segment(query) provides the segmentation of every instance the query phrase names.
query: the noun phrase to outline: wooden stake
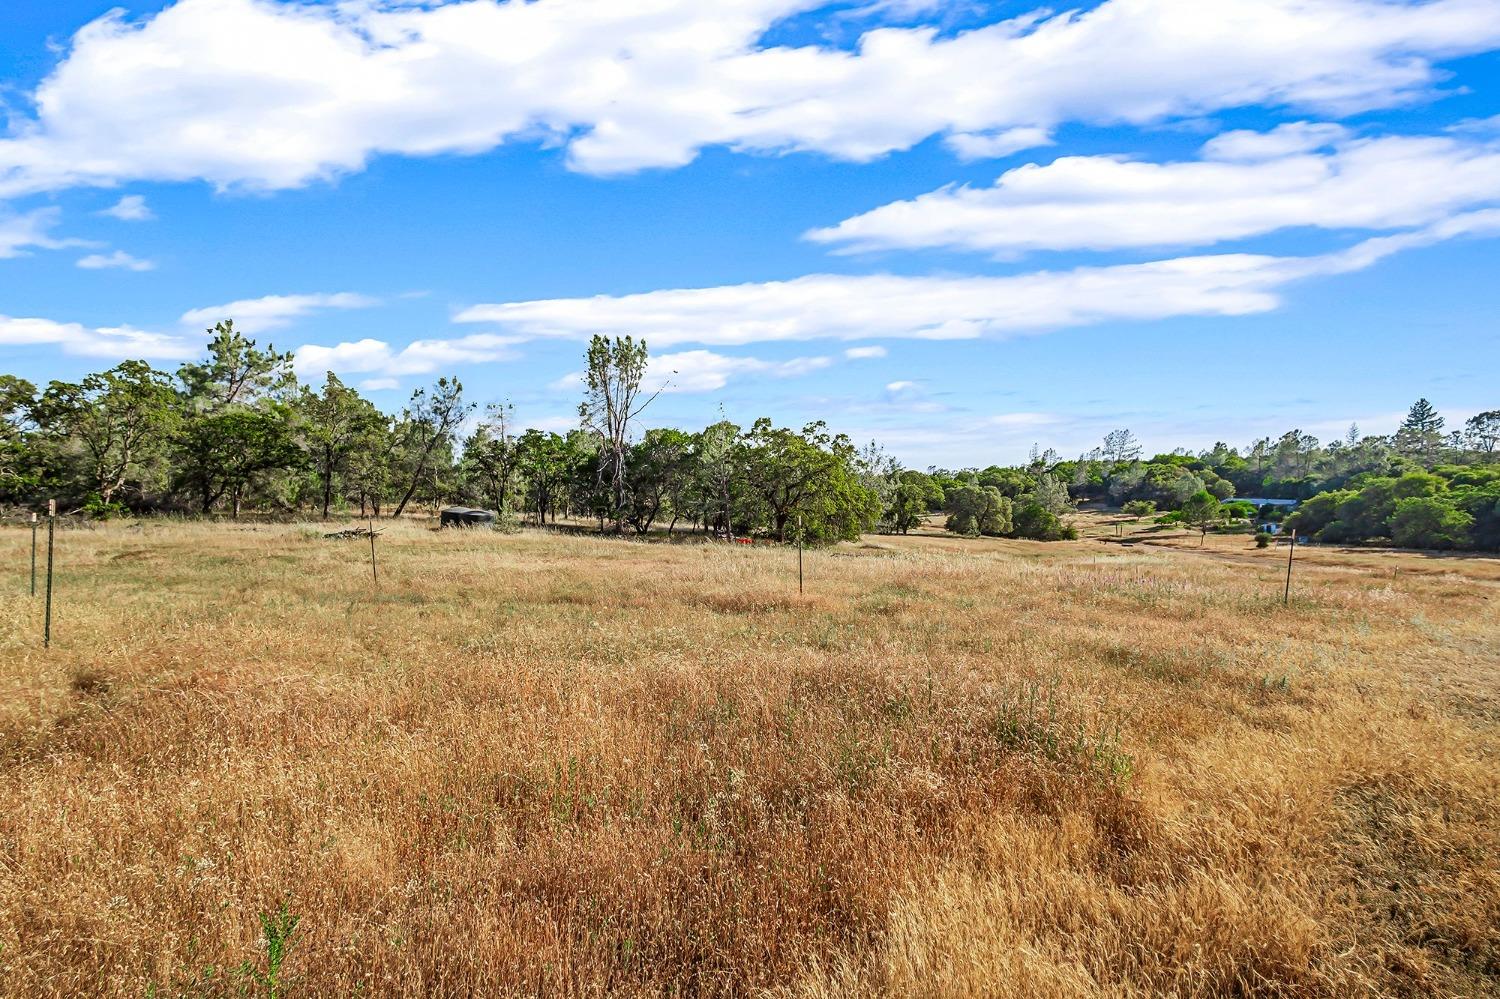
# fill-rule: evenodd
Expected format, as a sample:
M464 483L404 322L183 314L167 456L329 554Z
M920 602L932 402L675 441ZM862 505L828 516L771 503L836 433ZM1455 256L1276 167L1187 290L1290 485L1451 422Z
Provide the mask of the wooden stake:
M38 516L36 512L31 513L31 531L30 594L34 599L36 593L37 569L37 544Z
M1289 594L1292 571L1293 556L1295 551L1296 539L1296 530L1292 529L1290 535L1289 551L1286 580L1284 592L1284 606L1289 605Z
M53 576L56 502L54 498L48 502L48 531L45 599L44 630L44 648L50 648L50 637L52 614Z

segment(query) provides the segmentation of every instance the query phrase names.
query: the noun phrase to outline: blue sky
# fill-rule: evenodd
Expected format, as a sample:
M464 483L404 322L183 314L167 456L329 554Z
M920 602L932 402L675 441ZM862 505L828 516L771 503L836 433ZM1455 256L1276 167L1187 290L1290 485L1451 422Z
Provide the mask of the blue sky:
M441 374L458 374L476 402L512 400L523 422L558 430L572 424L583 343L593 331L643 335L666 385L647 422L697 427L719 417L827 422L861 440L877 438L913 467L1020 460L1035 441L1072 456L1126 425L1152 449L1247 441L1296 426L1328 439L1356 420L1368 432L1388 432L1413 398L1426 395L1453 421L1499 404L1500 336L1500 0L1112 0L1044 10L1028 3L585 0L294 3L265 0L125 1L12 0L0 27L0 369L44 382L140 355L169 370L202 347L204 326L225 317L296 355L306 380L333 369L389 410Z

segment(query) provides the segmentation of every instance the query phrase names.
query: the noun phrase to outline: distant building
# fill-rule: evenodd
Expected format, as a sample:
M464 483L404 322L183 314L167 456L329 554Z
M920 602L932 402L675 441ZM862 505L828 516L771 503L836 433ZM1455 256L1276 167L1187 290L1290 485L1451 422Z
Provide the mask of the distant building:
M1251 503L1262 515L1257 520L1256 527L1258 531L1277 535L1281 533L1281 525L1277 520L1265 515L1267 507L1273 508L1275 514L1281 515L1294 509L1300 501L1293 499L1279 499L1256 497L1234 497L1232 501Z

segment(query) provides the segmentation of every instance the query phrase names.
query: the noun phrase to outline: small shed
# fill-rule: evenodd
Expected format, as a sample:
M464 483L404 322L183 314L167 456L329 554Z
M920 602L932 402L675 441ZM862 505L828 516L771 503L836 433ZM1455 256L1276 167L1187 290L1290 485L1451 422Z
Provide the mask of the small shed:
M455 506L442 509L440 513L440 527L494 526L497 516L494 512L487 510Z

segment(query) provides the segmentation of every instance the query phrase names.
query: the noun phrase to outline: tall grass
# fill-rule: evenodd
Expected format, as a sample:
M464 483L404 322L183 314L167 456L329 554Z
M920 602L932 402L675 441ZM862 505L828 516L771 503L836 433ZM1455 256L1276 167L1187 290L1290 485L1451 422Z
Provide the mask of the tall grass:
M294 527L153 524L63 535L53 650L39 649L37 608L24 597L24 532L0 532L0 565L13 565L14 598L0 603L0 988L15 996L694 995L1486 994L1500 985L1500 671L1499 574L1490 562L1403 563L1402 573L1327 552L1299 567L1298 598L1287 611L1254 555L1154 551L1090 560L1094 547L909 538L809 555L807 595L797 595L795 558L784 551L389 527L381 539L381 586L370 585L367 547Z

